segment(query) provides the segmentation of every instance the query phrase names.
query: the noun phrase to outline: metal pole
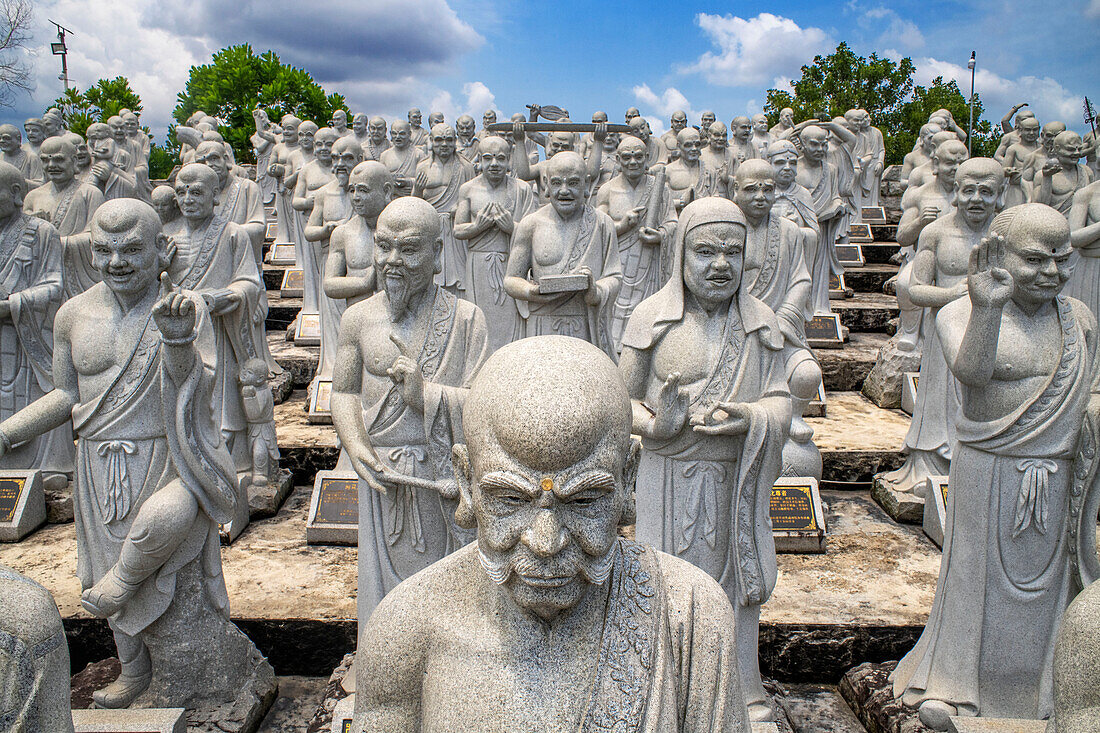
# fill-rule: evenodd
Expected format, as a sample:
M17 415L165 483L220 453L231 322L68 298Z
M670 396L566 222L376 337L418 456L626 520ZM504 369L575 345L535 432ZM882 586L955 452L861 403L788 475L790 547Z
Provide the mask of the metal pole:
M58 78L63 81L65 90L67 93L70 87L67 66L67 58L66 33L73 33L56 22L49 20L57 29L57 34L58 42L50 44L53 55L61 56L62 72Z
M968 156L972 154L972 145L974 126L974 106L975 84L976 52L973 50L967 66L971 71L971 92L969 102L969 122L967 142L968 144Z

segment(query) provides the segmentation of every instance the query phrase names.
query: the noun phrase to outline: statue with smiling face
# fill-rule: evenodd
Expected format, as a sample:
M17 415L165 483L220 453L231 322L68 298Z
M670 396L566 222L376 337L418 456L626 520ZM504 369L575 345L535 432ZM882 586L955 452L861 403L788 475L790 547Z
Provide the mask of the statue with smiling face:
M135 177L116 162L118 149L109 127L103 123L94 123L86 129L88 147L93 161L90 171L88 181L102 191L106 200L134 197L136 192Z
M453 448L453 462L460 495L459 520L477 530L477 540L398 586L366 621L360 642L354 731L456 731L483 733L510 730L600 731L627 730L642 733L747 733L749 729L733 658L735 618L720 587L702 571L668 554L619 537L617 528L632 521L632 494L637 455L631 444L630 398L611 360L586 342L562 337L539 337L508 345L489 358L472 385L464 408L464 440ZM681 660L691 659L691 674L682 674Z

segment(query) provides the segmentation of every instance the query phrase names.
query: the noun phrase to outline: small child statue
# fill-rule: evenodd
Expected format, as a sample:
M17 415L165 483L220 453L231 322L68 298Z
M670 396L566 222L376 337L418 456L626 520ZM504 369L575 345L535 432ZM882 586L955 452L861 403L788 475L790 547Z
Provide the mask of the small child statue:
M275 482L279 464L280 452L277 445L274 418L274 404L273 395L269 382L269 370L265 360L258 358L252 358L245 361L239 369L239 377L243 406L247 422L252 460L251 485L258 487Z

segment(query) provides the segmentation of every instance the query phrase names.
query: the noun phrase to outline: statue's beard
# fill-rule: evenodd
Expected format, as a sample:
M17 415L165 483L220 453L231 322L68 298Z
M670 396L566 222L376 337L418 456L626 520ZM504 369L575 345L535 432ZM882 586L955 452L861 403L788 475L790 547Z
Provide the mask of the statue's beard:
M536 559L531 553L524 551L515 551L493 559L479 546L479 558L482 566L494 584L503 585L514 575L525 576L553 575L558 576L576 575L593 585L601 585L607 581L614 563L618 542L614 542L605 554L596 557L589 555L573 545L551 560L552 568L547 568L548 561Z
M383 288L387 297L387 305L391 321L399 321L406 314L412 295L412 290L410 286L410 278L408 273L400 269L395 268L383 272Z

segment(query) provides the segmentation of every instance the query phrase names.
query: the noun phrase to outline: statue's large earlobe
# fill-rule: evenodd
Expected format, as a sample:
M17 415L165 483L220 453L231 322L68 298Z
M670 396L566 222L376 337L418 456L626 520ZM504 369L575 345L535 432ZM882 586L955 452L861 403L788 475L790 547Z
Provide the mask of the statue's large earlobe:
M441 235L434 243L435 250L434 267L434 272L438 274L443 272L443 264L442 260L443 246L443 240Z
M641 444L639 438L632 436L630 442L630 447L623 468L623 502L622 511L619 522L620 526L627 526L635 524L637 519L636 500L636 485L641 452Z
M1009 185L1009 181L1007 177L1005 177L1002 183L998 196L995 210L999 212L1003 210L1005 206L1007 192Z
M457 525L466 529L472 529L476 527L476 516L473 509L471 482L471 476L467 446L460 443L452 446L452 465L455 479L459 492L459 503L455 513L455 520Z
M383 184L383 192L385 200L387 203L392 201L394 198L395 188L395 184L391 181L385 181Z

